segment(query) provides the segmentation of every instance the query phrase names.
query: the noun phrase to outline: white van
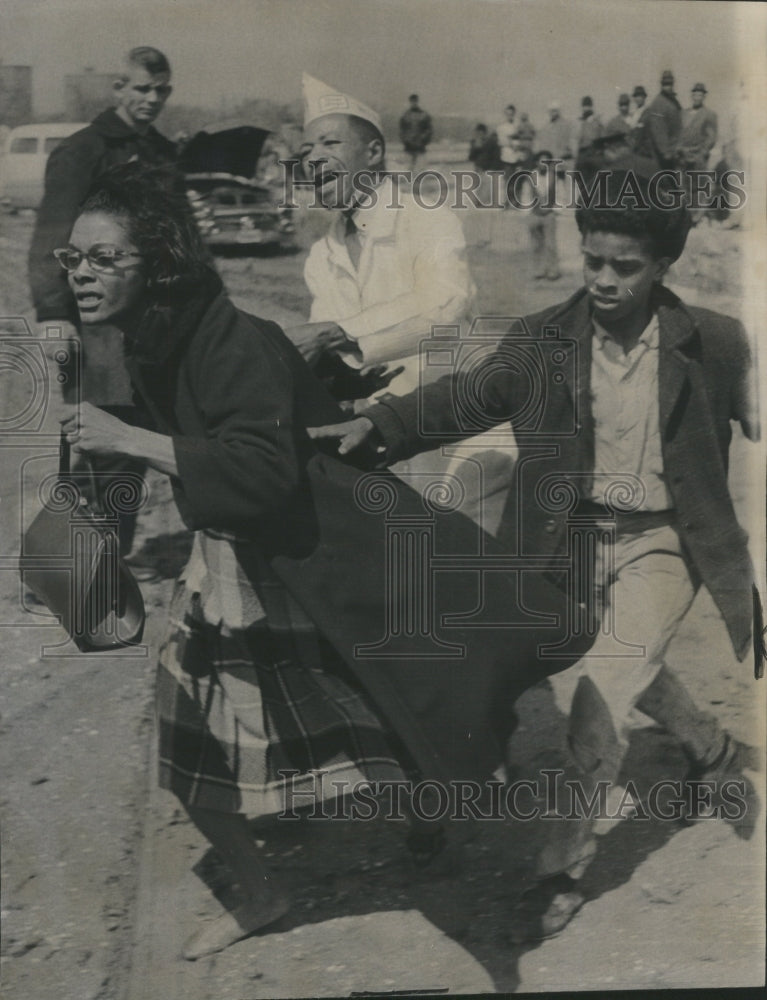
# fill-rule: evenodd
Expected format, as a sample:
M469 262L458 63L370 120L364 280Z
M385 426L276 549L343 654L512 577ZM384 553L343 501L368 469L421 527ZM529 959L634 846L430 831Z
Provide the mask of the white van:
M57 122L25 125L14 128L8 134L0 154L0 203L13 208L37 208L43 196L45 167L49 153L64 139L85 127L88 123Z

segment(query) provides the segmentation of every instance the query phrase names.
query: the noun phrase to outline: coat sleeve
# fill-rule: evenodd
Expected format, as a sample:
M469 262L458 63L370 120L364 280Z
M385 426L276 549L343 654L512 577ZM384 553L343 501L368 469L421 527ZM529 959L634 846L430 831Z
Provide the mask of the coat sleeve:
M67 245L72 227L77 216L79 206L89 189L95 173L99 155L94 142L86 139L78 142L64 142L52 151L46 165L43 201L38 210L28 260L28 274L33 303L38 321L57 319L76 320L76 312L64 273L51 254L54 249Z
M515 400L519 394L520 370L514 359L515 352L506 352L503 342L493 354L486 356L470 369L449 374L402 397L387 395L378 403L364 410L361 415L370 419L381 437L386 450L385 463L389 464L448 443L474 436L484 430L509 422L511 414L517 411ZM475 422L480 413L481 427Z
M172 440L179 474L174 484L177 504L187 526L196 529L211 527L237 532L254 528L262 517L280 510L299 482L293 411L293 377L287 364L263 334L240 318L225 331L213 331L205 340L204 348L195 359L189 377L196 410L204 422L204 434L174 436Z
M662 112L652 107L645 122L649 127L654 144L660 155L663 159L671 161L674 157L676 152L675 146L672 140L667 116Z
M731 419L739 422L744 434L749 440L756 441L760 439L760 422L758 402L758 376L748 336L741 324L736 323L727 361L733 366L731 386Z
M716 113L712 111L709 114L704 125L704 146L706 153L710 153L711 150L716 144L718 136L718 119Z

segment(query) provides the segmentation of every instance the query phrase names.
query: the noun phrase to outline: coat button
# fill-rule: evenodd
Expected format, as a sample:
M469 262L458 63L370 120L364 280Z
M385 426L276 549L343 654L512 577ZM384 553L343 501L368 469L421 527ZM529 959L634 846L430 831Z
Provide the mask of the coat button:
M694 526L693 522L689 521L685 521L687 522L684 522L684 528L687 530L692 530Z
M544 525L544 530L548 533L554 533L556 529L556 521L553 519L548 519Z

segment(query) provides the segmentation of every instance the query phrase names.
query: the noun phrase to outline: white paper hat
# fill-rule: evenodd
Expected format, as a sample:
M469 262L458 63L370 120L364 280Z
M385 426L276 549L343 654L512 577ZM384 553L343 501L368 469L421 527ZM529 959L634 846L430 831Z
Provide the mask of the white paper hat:
M304 103L304 127L312 121L329 114L344 114L356 116L370 122L382 133L381 118L374 110L351 96L336 90L306 73L302 73L302 84Z

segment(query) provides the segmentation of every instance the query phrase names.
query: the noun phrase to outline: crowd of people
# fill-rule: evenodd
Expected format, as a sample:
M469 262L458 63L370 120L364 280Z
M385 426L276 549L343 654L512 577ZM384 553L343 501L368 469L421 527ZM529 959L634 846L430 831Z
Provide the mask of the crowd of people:
M590 96L582 97L579 117L575 122L563 117L561 103L553 100L548 107L548 121L536 130L527 113L518 113L512 103L504 109L505 119L491 130L483 122L477 125L470 143L470 159L483 169L503 169L509 177L516 171L532 167L534 154L546 153L550 158L580 169L604 164L604 147L621 139L630 151L646 160L648 168L705 169L718 137L717 114L704 105L708 90L702 82L692 86L690 106L683 109L674 90L674 77L670 70L661 75L659 94L647 104L647 92L643 85L635 86L631 95L622 92L617 99L617 113L603 122Z
M177 585L156 676L160 778L232 870L243 897L235 908L203 926L185 948L189 960L213 953L279 920L290 904L260 855L245 817L281 814L297 791L319 802L353 786L421 776L489 781L503 764L518 694L557 669L579 672L569 723L569 750L584 790L618 780L635 706L672 734L689 760L689 784L742 782L746 748L700 708L665 661L667 648L701 584L710 590L739 659L751 649L752 575L745 534L735 517L725 475L733 421L753 440L758 434L748 338L737 320L686 305L662 285L667 268L682 255L691 221L687 208L580 207L576 213L583 249L583 285L575 295L499 333L497 348L472 371L450 371L429 385L420 384L419 350L432 331L480 314L460 220L446 206L424 210L405 191L392 200L382 125L376 109L313 78L304 77L303 163L332 226L310 249L303 274L313 302L307 322L288 330L234 308L173 172L174 151L153 126L171 92L171 65L161 51L146 46L130 51L114 88L115 106L53 151L30 254L30 285L39 323L62 325L82 349L84 380L67 384L61 425L73 452L106 475L142 474L148 466L170 477L179 512L195 540ZM376 466L407 509L418 510L425 484L480 473L453 530L456 538L483 538L483 553L516 559L523 568L488 575L485 598L501 618L469 637L469 660L420 671L415 646L370 668L354 652L387 599L370 582L384 579L385 549L368 534L353 496L362 469ZM618 115L603 127L586 97L579 127L571 129L555 104L540 132L510 104L494 134L479 128L471 153L478 166L490 168L489 148L510 175L542 152L579 162L618 132L656 164L706 162L717 127L696 84L693 108L683 116L666 73L660 94L646 109L638 86L633 115L623 94ZM535 884L509 913L513 941L537 939L560 932L586 900L579 883L594 856L594 816L542 825ZM418 864L435 865L456 833L411 809L410 848ZM431 139L431 122L413 94L400 130L414 161ZM504 618L518 603L517 574L524 579L524 605L535 617L578 625L565 635ZM593 562L570 564L572 517L597 531ZM520 334L543 366L535 419L520 362ZM553 480L573 499L568 507L546 501ZM500 498L503 510L490 532L484 507ZM364 173L378 197L366 199L352 181ZM560 640L562 656L544 660L539 646ZM556 351L539 353L554 327L560 332ZM122 548L130 551L133 523L124 518ZM626 170L614 170L609 190L619 190ZM517 450L497 444L504 425ZM454 400L474 401L469 421ZM631 501L614 503L628 480ZM543 274L555 280L557 265L549 259Z
M482 172L503 171L508 208L534 203L528 218L535 278L557 281L560 273L556 234L556 218L544 195L554 189L561 190L562 180L569 169L587 180L603 169L629 169L648 177L661 170L678 170L682 179L692 171L705 171L718 140L718 115L705 105L707 89L700 81L692 86L690 107L683 109L675 93L672 71L663 71L657 96L647 104L647 91L641 84L617 97L617 113L603 122L590 95L582 97L580 115L575 122L563 117L561 103L555 100L548 105L548 121L537 130L525 112L519 114L512 103L504 109L505 118L492 130L484 123L477 123L470 139L468 159ZM705 216L704 208L692 206L689 215L694 226ZM714 165L716 177L728 166L723 158ZM529 187L542 196L528 198Z

